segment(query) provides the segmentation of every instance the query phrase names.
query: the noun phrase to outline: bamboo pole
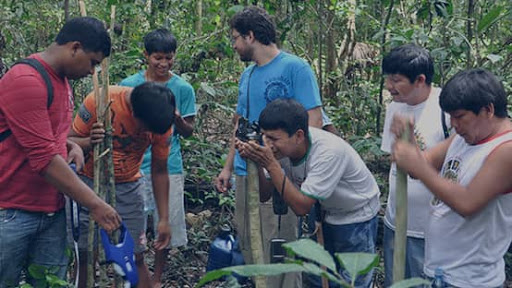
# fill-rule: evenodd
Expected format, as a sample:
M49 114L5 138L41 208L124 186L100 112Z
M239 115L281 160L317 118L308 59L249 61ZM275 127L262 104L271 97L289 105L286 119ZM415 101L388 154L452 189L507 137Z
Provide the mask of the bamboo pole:
M247 177L248 183L247 188L247 192L249 215L250 244L252 256L253 264L264 264L263 247L261 231L261 222L259 206L259 185L258 168L256 163L248 159L247 160ZM262 288L266 287L266 279L262 276L255 276L255 288Z
M396 188L396 225L394 241L393 266L393 283L396 283L404 279L405 275L405 268L407 232L407 215L408 209L407 204L407 174L402 170L397 167ZM401 137L401 140L408 141L410 132L408 125Z

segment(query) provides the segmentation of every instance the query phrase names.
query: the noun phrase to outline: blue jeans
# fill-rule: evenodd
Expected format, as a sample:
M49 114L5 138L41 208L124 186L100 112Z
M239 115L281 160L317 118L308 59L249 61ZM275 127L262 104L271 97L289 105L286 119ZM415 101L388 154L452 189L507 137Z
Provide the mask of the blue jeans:
M55 213L49 214L38 212L32 212L16 209L0 209L0 288L7 287L18 287L20 278L21 271L26 269L32 265L42 266L48 268L48 274L53 274L61 279L65 279L67 266L69 261L66 251L67 244L66 237L66 221L64 209ZM31 284L35 287L46 287L41 283L37 283L37 279L33 279L29 273L27 273L27 282Z
M406 254L405 279L416 277L421 278L423 277L424 251L425 242L423 238L407 237L406 244ZM384 286L389 288L392 284L393 278L393 264L394 242L394 238L395 232L385 225L384 224L383 247L383 251L385 275Z
M334 253L356 252L371 253L375 253L378 221L377 220L377 216L376 216L366 222L342 225L334 225L326 223L322 224L324 239L324 247L334 258ZM366 288L371 287L373 276L373 269L369 273L356 277L355 287ZM345 282L351 283L351 277L345 269L343 269L335 260L338 271L342 276ZM321 279L317 276L309 275L310 287L321 287ZM341 286L333 282L329 282L329 288L341 287Z

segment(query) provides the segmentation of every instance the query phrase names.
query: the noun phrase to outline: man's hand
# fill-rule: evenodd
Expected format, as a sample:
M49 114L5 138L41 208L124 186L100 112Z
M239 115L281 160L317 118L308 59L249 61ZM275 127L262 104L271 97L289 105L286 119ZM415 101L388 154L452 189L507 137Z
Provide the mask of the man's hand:
M229 169L225 168L224 168L215 180L215 186L218 191L223 193L227 193L228 191L232 186L230 182L231 175L232 173Z
M277 160L274 156L273 151L268 147L262 146L258 143L254 141L245 142L235 139L235 146L238 151L242 157L247 158L257 163L262 167L267 168L273 164L278 164Z
M79 171L83 168L84 164L84 154L82 149L79 145L68 139L67 142L67 146L68 154L67 159L66 159L68 164L73 163L75 163L76 167L76 170Z
M92 125L90 133L90 140L91 146L103 142L105 137L105 130L102 123L97 122Z
M119 228L121 223L121 219L116 210L105 202L101 201L97 206L89 210L93 220L97 222L102 228L109 232L111 232Z
M158 250L160 250L165 249L168 245L170 241L171 237L171 230L169 222L164 220L160 220L158 223L157 229L158 233L158 237L154 243L154 248Z

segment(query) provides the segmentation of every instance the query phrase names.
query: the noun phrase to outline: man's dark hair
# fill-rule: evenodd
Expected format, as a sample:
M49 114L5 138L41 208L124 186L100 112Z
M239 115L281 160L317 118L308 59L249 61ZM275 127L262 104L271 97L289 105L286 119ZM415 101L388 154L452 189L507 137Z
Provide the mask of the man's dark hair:
M144 44L146 52L150 55L154 53L174 53L177 48L177 41L174 35L168 30L164 28L160 28L152 31L145 35L144 40Z
M165 134L174 123L176 105L174 96L170 89L160 84L152 82L147 82L135 87L132 92L130 98L133 109L133 113L135 117L144 123L151 132L159 134Z
M231 19L229 23L231 29L235 29L241 34L239 35L245 36L249 34L249 31L252 31L256 40L265 45L269 45L272 43L276 43L276 30L275 25L270 16L265 10L259 7L255 6L248 6L241 11L237 12Z
M414 83L419 75L424 74L426 79L425 81L427 85L431 85L434 74L434 63L429 53L426 49L414 44L406 44L394 48L383 58L382 67L383 74L401 74L405 76L409 79L410 83Z
M259 117L259 124L262 129L267 130L276 130L280 129L285 131L290 137L300 129L303 130L306 135L308 134L308 114L304 107L298 102L292 99L276 99L270 103L264 108Z
M442 89L439 100L440 105L443 111L448 112L452 112L461 109L472 111L474 114L478 114L483 107L493 104L494 108L494 115L499 118L504 118L508 116L507 109L507 99L505 90L501 81L492 73L487 70L480 68L460 71L450 79Z
M92 17L77 17L66 22L57 35L55 41L59 45L63 45L70 42L77 41L81 43L84 51L89 52L102 52L105 57L110 56L111 42L110 37L103 23L97 19Z

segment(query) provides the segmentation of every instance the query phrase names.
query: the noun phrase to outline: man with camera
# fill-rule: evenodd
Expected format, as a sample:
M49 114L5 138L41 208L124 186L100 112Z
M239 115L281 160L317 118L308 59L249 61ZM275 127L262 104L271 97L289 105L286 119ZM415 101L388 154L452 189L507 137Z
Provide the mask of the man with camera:
M238 119L242 117L248 119L247 126L258 119L260 113L267 104L278 98L290 98L295 99L304 105L308 111L311 126L321 127L322 123L321 106L318 85L315 77L309 65L303 60L298 57L282 51L276 46L276 32L275 25L266 11L258 7L250 6L236 13L230 21L231 34L233 47L240 56L241 60L245 62L253 61L255 63L247 67L240 78L237 110L234 116L235 132L238 127ZM231 186L230 179L234 168L236 176L235 207L235 220L242 250L247 263L251 263L250 257L248 223L248 211L246 207L247 179L246 163L235 150L233 133L229 153L223 169L216 180L216 188L221 192L226 193ZM260 207L264 250L265 256L269 256L269 247L270 239L277 234L277 226L278 216L273 213L272 203L261 203ZM283 216L281 236L291 240L296 238L297 217L291 213ZM301 287L300 278L296 277L291 282L287 279L269 280L268 287Z
M312 127L308 127L308 115L302 104L290 99L278 99L267 105L259 117L259 124L263 133L264 147L253 141L244 142L236 139L234 144L241 156L250 159L259 164L259 168L267 171L269 177L264 177L265 173L260 173L260 200L265 201L272 197L272 192L277 193L297 215L303 215L309 212L318 200L323 215L322 224L325 247L331 254L345 252L360 252L375 253L375 246L377 230L377 214L380 208L379 197L380 193L375 179L358 154L347 142L331 133ZM371 287L372 273L356 277L356 287ZM346 281L350 280L349 274L338 266L340 273ZM321 287L315 280L311 287ZM337 287L333 282L329 287Z

